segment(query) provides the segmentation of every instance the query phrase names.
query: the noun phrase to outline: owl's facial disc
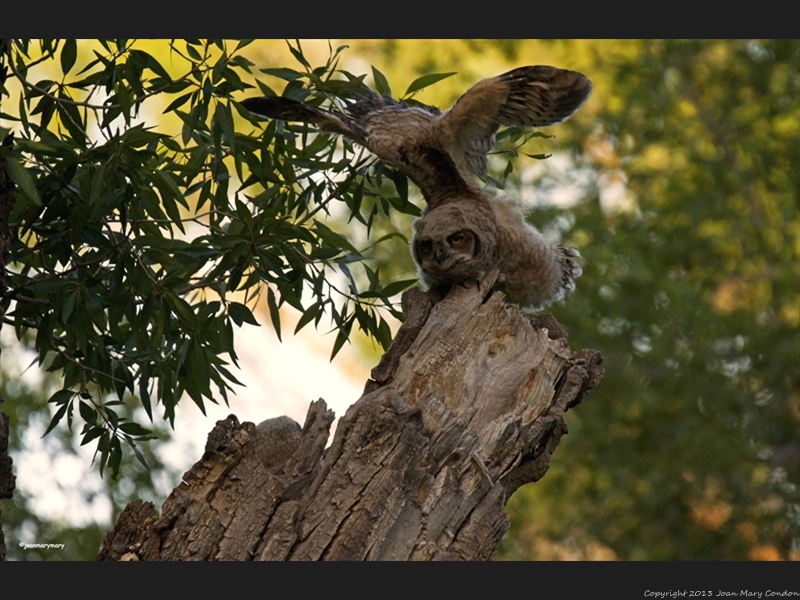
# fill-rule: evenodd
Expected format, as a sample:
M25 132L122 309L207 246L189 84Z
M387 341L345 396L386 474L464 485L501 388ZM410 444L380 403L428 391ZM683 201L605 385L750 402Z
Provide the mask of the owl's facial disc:
M416 247L421 261L430 264L433 260L442 268L446 268L455 260L467 258L471 258L474 251L474 235L468 231L463 231L452 234L445 239L424 239L418 240Z

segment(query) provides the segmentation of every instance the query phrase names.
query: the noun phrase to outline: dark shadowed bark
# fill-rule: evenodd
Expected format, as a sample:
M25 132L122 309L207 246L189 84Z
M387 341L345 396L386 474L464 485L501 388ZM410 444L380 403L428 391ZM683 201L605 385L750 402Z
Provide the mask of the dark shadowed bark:
M10 256L11 240L8 224L8 219L16 198L16 193L14 185L7 173L6 162L2 154L0 154L0 259L2 266L0 270L0 325L1 327L8 305L5 295L7 290L7 284L5 276L5 266ZM9 430L9 424L8 417L1 411L4 399L0 390L0 499L6 499L11 498L15 487L15 478L12 471L12 460L8 454ZM6 560L6 550L2 525L2 520L0 517L0 560ZM5 80L4 68L0 59L0 85ZM10 147L12 140L10 135L1 141L4 147Z
M5 266L10 257L11 239L8 223L9 216L16 200L16 192L15 187L8 174L4 156L0 153L0 266L0 328L9 304L5 297L7 289L7 284L5 276ZM8 417L1 411L4 399L0 390L0 499L6 499L11 498L15 487L15 478L12 471L12 460L8 454L9 430L9 424ZM5 64L8 40L0 40L0 88L4 87L7 77L7 68ZM0 561L5 560L6 556L6 550L2 525L2 516L0 513ZM4 150L10 149L13 139L9 133L1 142Z
M541 478L566 427L562 415L602 378L601 357L595 350L570 351L562 327L549 315L526 316L496 293L486 299L479 289L456 286L441 302L415 289L403 295L405 323L366 386L364 395L341 418L331 445L325 449L334 415L321 399L311 404L303 428L286 417L254 424L238 422L235 416L219 422L209 436L205 453L164 503L160 516L151 504L137 501L127 507L106 537L98 560L490 560L509 524L503 506L517 487Z

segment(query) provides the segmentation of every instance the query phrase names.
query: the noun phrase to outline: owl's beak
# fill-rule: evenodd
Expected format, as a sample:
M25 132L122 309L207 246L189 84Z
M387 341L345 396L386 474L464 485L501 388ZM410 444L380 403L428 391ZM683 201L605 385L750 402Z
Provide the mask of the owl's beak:
M448 253L446 248L439 247L434 250L434 255L438 263L441 264L447 259Z

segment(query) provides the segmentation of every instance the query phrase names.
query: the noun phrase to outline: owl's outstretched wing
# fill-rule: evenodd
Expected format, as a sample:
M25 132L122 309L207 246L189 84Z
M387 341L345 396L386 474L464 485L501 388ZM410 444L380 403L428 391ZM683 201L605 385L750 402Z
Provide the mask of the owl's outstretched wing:
M524 66L494 77L481 80L465 92L450 110L441 117L441 134L451 155L459 169L469 171L478 175L485 175L487 168L487 155L494 145L494 135L500 126L522 126L539 127L551 125L565 120L575 112L591 94L592 84L588 78L580 73L548 66Z
M473 190L436 136L436 123L442 114L436 107L412 105L369 91L351 98L346 107L347 115L328 111L309 104L282 97L258 97L245 99L240 103L251 113L268 118L313 123L323 131L341 134L364 146L389 165L401 171L417 185L430 206L435 206L447 200L462 197Z
M369 91L351 98L345 107L348 114L330 112L312 105L281 97L247 98L241 104L252 113L270 118L316 124L321 130L344 135L364 146L388 164L404 173L419 187L430 208L477 193L471 174L486 175L487 155L494 145L494 135L500 126L546 126L562 121L575 112L591 93L592 83L581 73L545 66L528 66L518 68L498 76L482 80L472 87L445 113L432 106L415 106Z

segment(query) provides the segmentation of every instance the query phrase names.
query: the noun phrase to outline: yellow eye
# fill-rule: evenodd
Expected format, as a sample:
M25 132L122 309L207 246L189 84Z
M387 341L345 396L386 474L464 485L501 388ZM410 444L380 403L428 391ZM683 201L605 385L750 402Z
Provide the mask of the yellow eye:
M457 233L449 237L448 240L452 247L456 247L462 244L465 240L465 235L461 233Z

